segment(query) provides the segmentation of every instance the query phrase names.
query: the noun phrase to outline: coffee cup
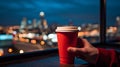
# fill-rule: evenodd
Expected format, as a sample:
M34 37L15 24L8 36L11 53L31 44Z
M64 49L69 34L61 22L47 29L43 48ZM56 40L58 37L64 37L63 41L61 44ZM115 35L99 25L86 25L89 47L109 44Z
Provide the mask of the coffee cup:
M60 26L58 27L57 27L56 31L57 35L58 45L59 56L60 64L74 64L74 62L75 56L67 51L67 48L70 47L76 47L77 45L78 29L76 26Z

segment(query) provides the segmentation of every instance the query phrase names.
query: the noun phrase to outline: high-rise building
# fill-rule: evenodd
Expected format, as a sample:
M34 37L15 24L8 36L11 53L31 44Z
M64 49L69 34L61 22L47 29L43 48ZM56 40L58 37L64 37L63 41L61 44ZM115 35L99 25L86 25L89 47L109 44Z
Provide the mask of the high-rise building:
M31 27L36 28L37 28L37 24L36 21L38 20L34 19L33 20L32 24L33 26Z
M28 20L28 22L27 26L28 30L32 29L33 27L32 21L30 20Z
M27 23L27 18L26 20L25 16L21 22L20 28L22 28L22 29L26 27Z
M20 32L22 32L27 26L27 19L28 18L24 17L21 22L20 28Z
M40 12L40 16L41 24L41 30L42 34L44 34L48 33L48 25L46 19L43 17L45 16L44 12Z
M115 36L120 36L120 17L118 16L116 17L117 27L117 35Z
M39 29L41 29L42 25L41 27L41 22L40 19L37 23Z

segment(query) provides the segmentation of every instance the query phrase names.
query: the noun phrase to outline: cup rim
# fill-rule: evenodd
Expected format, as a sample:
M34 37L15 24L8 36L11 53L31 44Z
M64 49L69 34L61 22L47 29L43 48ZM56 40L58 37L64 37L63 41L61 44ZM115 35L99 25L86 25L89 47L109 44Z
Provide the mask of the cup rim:
M76 26L58 26L56 30L54 31L59 32L73 32L78 31L78 27Z

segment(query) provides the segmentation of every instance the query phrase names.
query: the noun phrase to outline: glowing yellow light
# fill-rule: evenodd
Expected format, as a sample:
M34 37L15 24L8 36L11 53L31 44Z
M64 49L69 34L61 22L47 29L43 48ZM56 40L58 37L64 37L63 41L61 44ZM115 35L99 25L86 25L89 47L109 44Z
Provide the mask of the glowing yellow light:
M21 38L22 36L22 34L17 35Z
M78 32L78 37L80 37L84 36L84 32Z
M31 40L32 45L33 44L36 44L36 40Z
M19 38L19 40L23 42L25 40L23 38Z
M90 36L97 36L99 32L95 29L96 30L92 30L90 33Z
M21 54L25 52L22 50L19 51L20 55Z
M84 34L85 36L89 36L90 33L87 31L85 31Z
M26 39L22 38L20 38L18 39L22 42L26 42Z
M13 38L13 40L18 40L18 37L14 37L16 38Z
M26 42L26 39L23 39L23 42Z
M13 50L14 49L10 48L8 50L9 53L13 52Z
M45 42L43 41L40 42L41 45L45 45Z
M114 30L117 30L117 27L114 27Z
M117 27L114 27L113 29L114 33L117 32Z
M25 43L26 41L28 44L29 40L30 39L25 39Z
M0 56L3 56L4 54L4 53L3 49L0 49Z
M4 56L3 55L0 51L0 56Z

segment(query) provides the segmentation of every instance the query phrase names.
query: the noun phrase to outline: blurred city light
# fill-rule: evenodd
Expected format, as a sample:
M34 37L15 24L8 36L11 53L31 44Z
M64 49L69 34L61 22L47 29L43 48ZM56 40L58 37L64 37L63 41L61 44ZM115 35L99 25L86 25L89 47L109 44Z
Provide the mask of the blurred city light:
M40 45L44 46L42 45L45 45L45 43L46 42L42 41L41 40Z
M78 32L78 37L80 37L84 36L84 32Z
M21 54L25 52L22 50L19 51L20 55Z
M10 48L8 50L9 53L13 52L13 50L14 49Z
M24 42L24 38L20 38L18 39L22 42Z
M32 38L36 35L33 33L28 33L27 37L30 38Z
M47 38L47 35L43 35L43 40L47 40L48 36Z
M78 30L80 31L82 29L79 25Z
M49 40L50 38L52 42L57 42L57 35L55 34L49 34L48 36Z
M29 39L25 39L25 42L29 43Z
M16 35L18 33L15 31L13 31L13 34Z
M13 36L11 35L1 34L0 36L0 40L6 40L13 39Z
M37 43L36 40L31 40L32 45L33 44L36 44Z
M4 52L2 48L0 48L0 56L3 56L4 54Z
M44 12L42 10L40 13L40 16L44 16Z

